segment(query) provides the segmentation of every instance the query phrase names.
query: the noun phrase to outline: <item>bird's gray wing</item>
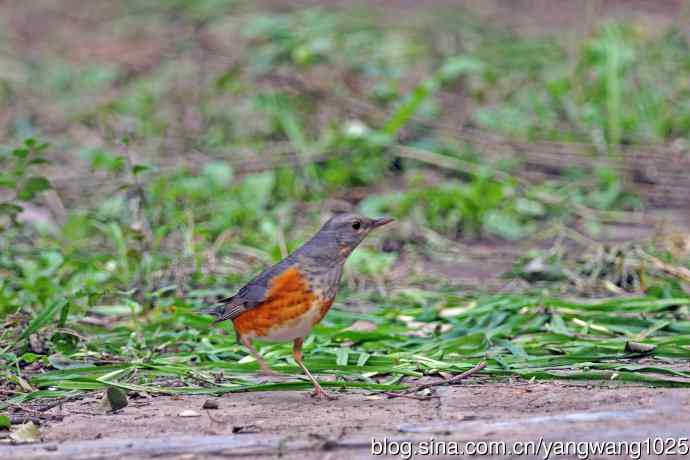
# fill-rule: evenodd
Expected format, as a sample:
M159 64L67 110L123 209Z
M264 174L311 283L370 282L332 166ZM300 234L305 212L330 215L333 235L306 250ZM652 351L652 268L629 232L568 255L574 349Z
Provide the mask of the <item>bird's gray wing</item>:
M290 260L284 260L261 273L241 289L233 296L222 299L217 302L217 305L205 310L206 313L216 316L214 324L230 319L232 320L241 314L259 305L266 300L268 293L270 283L276 275L280 273L291 265Z

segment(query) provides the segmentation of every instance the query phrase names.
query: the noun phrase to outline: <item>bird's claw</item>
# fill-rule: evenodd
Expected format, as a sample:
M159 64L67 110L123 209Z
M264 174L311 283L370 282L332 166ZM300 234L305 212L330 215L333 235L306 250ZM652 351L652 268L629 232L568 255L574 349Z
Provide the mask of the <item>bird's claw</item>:
M319 399L334 400L338 399L338 397L329 393L325 392L321 387L316 387L313 392L310 393L310 396L315 399Z

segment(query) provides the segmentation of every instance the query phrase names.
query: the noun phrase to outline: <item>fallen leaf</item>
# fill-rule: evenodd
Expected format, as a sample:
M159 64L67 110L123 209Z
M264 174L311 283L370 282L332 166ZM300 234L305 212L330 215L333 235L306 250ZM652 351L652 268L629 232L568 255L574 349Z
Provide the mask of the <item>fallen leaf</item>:
M258 425L252 424L253 425L239 426L233 426L232 431L233 434L248 433L256 433L261 431L260 427Z
M10 438L16 443L32 443L41 441L41 436L40 432L38 428L33 422L29 421L29 422L19 426L17 429L10 434Z
M27 392L31 392L36 391L26 380L19 375L15 376L17 382L23 390Z
M449 318L458 316L472 309L477 305L477 301L473 301L463 306L444 308L439 311L439 316L443 318Z
M128 401L126 392L122 389L117 387L109 386L106 390L101 401L101 408L106 412L115 412L127 406L128 405Z
M182 411L177 415L180 417L199 417L202 415L201 414L193 410L188 409Z
M216 400L208 399L203 403L202 408L203 409L218 409L219 407L219 405L217 401Z
M646 344L637 342L633 342L627 341L625 345L625 352L636 353L650 353L656 349L656 345L652 344Z
M5 430L9 430L11 427L11 421L9 416L5 414L0 414L0 429Z

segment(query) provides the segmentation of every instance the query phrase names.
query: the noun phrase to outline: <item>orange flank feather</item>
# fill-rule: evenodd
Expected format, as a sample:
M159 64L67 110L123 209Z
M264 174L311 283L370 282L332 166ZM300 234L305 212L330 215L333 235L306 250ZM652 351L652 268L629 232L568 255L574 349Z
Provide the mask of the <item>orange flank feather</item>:
M329 310L333 303L334 299L333 297L332 299L324 300L321 305L320 308L320 313L318 318L315 324L320 322Z
M257 337L267 336L272 328L278 327L307 313L317 300L317 296L310 290L309 285L297 268L292 267L274 279L271 283L265 300L259 305L241 314L233 320L235 329L242 336L252 333Z

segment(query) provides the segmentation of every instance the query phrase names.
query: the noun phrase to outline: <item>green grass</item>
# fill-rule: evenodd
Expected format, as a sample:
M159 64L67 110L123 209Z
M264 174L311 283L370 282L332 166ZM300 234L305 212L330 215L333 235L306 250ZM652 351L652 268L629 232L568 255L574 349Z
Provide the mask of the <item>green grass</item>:
M495 378L614 380L687 387L690 375L677 364L690 354L689 297L678 281L665 276L624 295L595 301L562 299L563 283L496 295L426 276L414 261L433 258L449 242L522 241L581 221L595 229L602 216L644 208L644 203L614 169L571 170L547 182L527 182L524 166L512 160L490 161L482 147L461 141L466 127L525 141L580 142L617 160L626 144L670 142L690 136L687 75L690 65L687 41L679 30L650 31L635 23L603 24L571 49L559 35L530 38L513 35L459 13L421 18L406 26L389 24L368 13L315 9L281 13L261 12L242 2L208 0L201 2L119 3L107 12L93 11L115 51L84 35L77 58L48 46L33 48L9 33L0 33L0 46L14 51L0 58L12 71L0 72L0 103L10 107L0 126L0 388L0 408L35 400L73 396L114 386L135 392L174 394L306 389L310 386L292 360L288 344L261 344L261 351L276 369L296 377L288 382L266 383L255 377L256 365L235 342L231 327L215 328L197 310L233 290L306 240L332 207L348 207L372 216L388 214L398 217L399 225L370 239L351 259L336 307L305 344L306 364L314 373L338 376L324 385L336 388L392 392L406 387L408 377L462 372L485 360L483 374ZM391 283L390 271L409 263L409 276ZM75 49L68 37L53 37L60 49ZM638 342L654 347L646 352L625 351ZM142 60L117 48L150 51ZM44 5L28 3L22 7L46 13ZM61 16L65 28L79 27Z
M489 362L483 374L496 377L518 376L523 378L622 381L668 386L690 386L690 373L679 365L690 358L690 321L688 317L690 297L661 299L645 297L589 301L576 301L533 295L458 296L443 290L423 293L403 291L377 303L377 308L359 315L337 307L308 340L305 347L306 363L313 373L335 375L338 380L324 384L335 389L398 390L406 387L399 378L442 373L459 373L483 361ZM280 383L262 382L254 374L259 368L234 341L231 327L209 328L210 319L199 315L188 301L170 299L167 306L158 306L137 318L125 313L105 317L116 322L106 327L91 325L72 330L52 331L49 346L59 352L46 356L28 352L16 357L6 351L3 358L13 363L5 369L5 377L14 382L21 376L34 389L5 400L5 406L40 398L57 398L114 386L127 390L159 394L220 394L229 392L308 389L309 385L292 359L289 344L262 344L259 349L275 370L294 375L295 379ZM646 352L628 351L628 342L652 345ZM20 368L29 363L48 372L22 372ZM38 318L48 318L60 309L53 307L39 313Z

